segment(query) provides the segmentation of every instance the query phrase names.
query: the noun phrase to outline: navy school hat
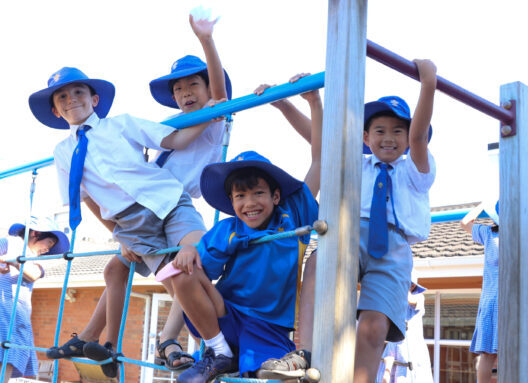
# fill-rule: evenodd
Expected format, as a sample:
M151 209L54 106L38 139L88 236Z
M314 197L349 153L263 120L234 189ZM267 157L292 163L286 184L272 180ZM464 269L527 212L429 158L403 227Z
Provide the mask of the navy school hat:
M69 251L70 243L68 238L65 233L59 230L55 221L50 218L41 218L32 216L28 227L32 230L40 232L52 232L58 239L57 243L46 253L41 255L48 255L61 254ZM9 229L8 233L12 236L24 236L25 225L20 223L14 223Z
M32 94L29 98L29 105L32 112L37 119L45 125L58 129L69 129L69 124L62 117L58 118L54 115L51 109L53 104L51 99L54 92L69 84L76 83L82 83L92 87L98 96L99 94L99 103L94 109L100 119L106 117L112 105L115 94L115 89L113 84L104 80L88 78L83 72L76 68L70 67L64 67L51 75L48 81L48 87Z
M365 104L364 117L364 125L365 127L370 118L376 114L382 112L393 112L397 117L407 121L410 123L411 117L410 109L407 103L401 98L397 96L386 96L372 102ZM363 154L372 154L372 153L369 147L363 143ZM429 130L429 134L428 141L430 141L432 134L432 128L430 125Z
M302 187L303 183L293 177L283 170L271 163L268 159L253 151L248 151L240 154L228 162L209 164L203 169L200 180L200 187L204 198L212 207L225 213L233 216L235 215L230 198L225 192L224 185L226 179L233 171L244 168L252 167L260 169L264 171L268 174L278 183L281 193L281 198L285 198Z
M169 86L172 81L202 72L204 72L208 77L207 64L197 57L192 55L188 55L179 59L172 64L171 73L153 80L149 84L152 95L157 102L165 106L180 109L176 102L174 101L172 89ZM232 97L232 90L230 78L224 69L226 91L229 101Z

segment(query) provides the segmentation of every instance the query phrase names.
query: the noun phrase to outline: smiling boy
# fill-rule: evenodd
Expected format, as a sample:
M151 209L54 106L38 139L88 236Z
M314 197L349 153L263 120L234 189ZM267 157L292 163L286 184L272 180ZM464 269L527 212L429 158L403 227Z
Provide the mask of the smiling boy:
M294 325L303 255L310 236L283 238L257 245L249 245L250 241L272 234L293 230L299 226L310 225L317 219L318 207L315 197L319 190L322 107L318 92L314 91L303 95L309 102L312 113L312 163L304 182L300 182L256 152L243 152L229 162L212 164L205 167L201 177L201 187L204 198L210 205L233 217L222 220L204 235L197 248L185 247L167 268L175 267L177 271L172 274L172 283L186 316L187 324L193 334L203 338L207 348L203 359L177 378L180 383L205 383L220 373L233 371L238 367L241 374L253 374L267 358L279 358L295 348L288 335ZM219 278L218 284L213 285L211 281Z

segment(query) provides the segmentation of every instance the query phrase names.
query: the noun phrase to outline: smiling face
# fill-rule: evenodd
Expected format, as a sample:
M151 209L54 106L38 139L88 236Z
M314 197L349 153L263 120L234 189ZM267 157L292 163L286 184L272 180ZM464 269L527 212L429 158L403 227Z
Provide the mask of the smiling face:
M375 156L381 161L387 163L394 161L404 154L409 145L408 134L408 123L400 118L388 116L380 116L372 119L368 128L364 132L364 142L370 149Z
M198 75L191 75L176 80L172 86L173 98L178 105L182 112L187 113L198 110L204 107L211 97L208 86L203 78Z
M237 217L243 221L248 227L255 229L265 229L271 219L274 208L280 202L280 191L278 188L272 193L269 185L264 179L259 177L258 182L254 187L242 189L233 184L230 198L232 202L233 208Z
M82 125L94 111L94 107L99 103L99 96L96 94L92 95L90 89L86 84L78 83L73 83L65 86L53 93L52 98L53 103L52 112L58 118L62 117L71 125Z
M34 231L30 231L30 236L28 240L28 246L32 252L38 256L44 254L48 253L53 246L57 243L57 239L50 237L46 237L39 240L39 233Z

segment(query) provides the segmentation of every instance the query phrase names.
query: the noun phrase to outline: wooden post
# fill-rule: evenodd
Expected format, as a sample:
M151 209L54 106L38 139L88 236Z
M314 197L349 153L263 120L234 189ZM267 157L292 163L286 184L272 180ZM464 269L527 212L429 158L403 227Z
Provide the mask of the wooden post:
M320 209L319 218L328 221L329 232L319 238L316 283L312 365L321 371L322 382L334 382L351 383L353 379L357 296L357 288L361 183L361 167L364 103L364 80L365 76L367 0L330 0L328 11L327 52L325 86Z
M516 115L516 135L509 137L500 137L500 213L499 276L499 319L498 323L499 349L498 379L499 383L526 382L528 359L528 87L522 83L516 82L501 86L501 104L511 100L515 101Z

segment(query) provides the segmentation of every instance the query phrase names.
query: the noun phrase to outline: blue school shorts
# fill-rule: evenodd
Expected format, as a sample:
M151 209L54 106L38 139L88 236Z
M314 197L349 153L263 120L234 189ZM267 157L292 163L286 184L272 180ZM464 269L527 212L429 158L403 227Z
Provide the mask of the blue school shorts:
M162 220L150 210L136 203L115 216L112 220L116 223L113 233L115 239L142 257L142 262L136 264L135 271L146 277L152 272L154 273L174 258L174 254L149 255L163 249L177 246L183 237L193 231L206 231L205 225L200 214L194 207L188 193L184 192L181 196L177 206ZM118 257L123 264L130 268L130 262L119 254Z
M238 354L239 362L239 371L241 375L245 372L250 372L258 370L262 363L271 358L280 358L291 351L295 350L295 344L290 340L289 336L290 330L282 326L276 325L263 320L246 315L239 311L228 302L224 302L226 310L226 315L218 319L220 329L235 355ZM195 336L201 338L199 333L184 313L184 318L190 332Z
M369 310L379 312L387 316L391 323L386 340L396 342L404 339L406 328L406 316L408 304L408 292L410 288L411 273L413 264L412 251L404 235L392 225L389 226L389 246L387 254L380 258L375 258L367 253L369 221L365 219L360 219L360 246L359 271L360 295L358 305L358 318L361 310Z

